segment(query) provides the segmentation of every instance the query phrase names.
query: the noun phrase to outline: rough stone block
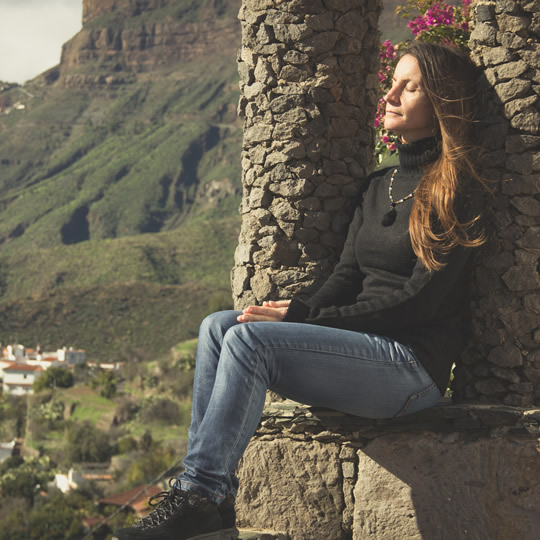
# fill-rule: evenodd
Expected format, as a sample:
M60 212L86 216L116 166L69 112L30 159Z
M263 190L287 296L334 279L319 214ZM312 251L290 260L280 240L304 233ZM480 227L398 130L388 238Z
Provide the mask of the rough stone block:
M428 435L418 438L405 434L375 440L358 454L358 479L354 492L355 507L353 539L375 538L381 540L436 538L529 538L539 524L533 508L540 512L537 479L540 472L540 459L532 444L523 444L516 440L483 440L467 443L462 441L452 444L441 442Z
M253 441L248 448L242 461L240 489L237 500L237 518L240 526L267 528L290 534L295 538L311 538L340 539L341 516L344 506L340 471L336 466L339 462L339 446L335 444L327 444L277 440L272 441Z
M540 287L540 279L536 265L518 265L520 266L515 266L508 270L502 277L503 280L511 291L538 290Z
M488 355L488 361L500 367L507 368L511 368L523 365L523 358L520 349L509 343L508 343L501 346L493 348Z
M471 42L478 42L487 45L492 46L496 46L497 42L497 33L496 29L489 25L482 22L479 22L471 34Z
M530 23L530 18L525 16L510 15L506 14L503 14L497 18L498 24L501 31L510 33L519 32L523 30L527 29Z
M535 110L535 109L531 108L514 116L511 121L511 126L516 129L520 130L523 132L528 133L535 134L540 132L540 113Z

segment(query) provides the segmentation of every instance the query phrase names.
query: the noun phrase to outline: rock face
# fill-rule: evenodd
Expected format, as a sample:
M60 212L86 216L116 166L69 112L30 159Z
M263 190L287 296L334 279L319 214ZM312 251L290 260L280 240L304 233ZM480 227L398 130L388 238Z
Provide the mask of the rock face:
M538 69L540 54L540 22L538 1L520 0L518 1L476 2L476 25L470 43L476 63L484 70L486 95L485 126L480 136L487 151L483 161L483 177L493 181L495 196L490 205L489 241L477 259L475 274L476 292L473 307L475 334L472 345L465 355L455 380L455 397L460 400L503 403L516 406L527 406L540 403L540 202L537 197L540 189L540 76Z
M537 449L540 415L538 410L525 411L502 406L439 406L431 410L393 420L379 421L366 420L328 411L298 407L291 403L273 404L266 409L261 427L247 449L239 471L240 489L237 501L237 515L241 527L266 528L286 534L293 540L396 539L481 539L534 538L540 526L540 493L537 479L540 474L540 456Z
M161 8L170 4L170 0L83 0L83 24L86 24L102 16L113 14L118 12L131 17L140 15L142 12Z
M377 99L378 38L377 21L382 2L302 0L283 2L276 0L244 0L240 15L242 26L242 47L239 57L242 96L238 110L245 119L242 160L244 195L241 211L243 220L232 278L233 293L238 307L272 298L288 298L294 293L318 283L329 273L341 249L351 212L351 202L372 163L374 131L372 127Z
M86 82L77 72L83 66L86 72L92 67L97 71L106 71L108 77L119 79L125 78L125 72L147 72L170 64L192 62L214 51L220 55L237 48L239 37L238 25L230 25L231 15L236 14L240 6L240 0L221 0L217 2L202 0L197 7L187 6L185 0L148 0L143 2L134 0L113 1L83 0L83 29L63 47L60 69L61 80L70 87Z

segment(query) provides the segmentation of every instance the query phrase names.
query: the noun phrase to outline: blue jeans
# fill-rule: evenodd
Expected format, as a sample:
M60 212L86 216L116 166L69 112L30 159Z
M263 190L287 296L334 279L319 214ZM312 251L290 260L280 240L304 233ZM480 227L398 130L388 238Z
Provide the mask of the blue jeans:
M441 393L410 348L386 337L302 323L268 322L237 323L236 317L242 312L225 311L211 314L200 325L193 394L192 422L189 432L188 450L183 462L185 470L178 478L182 489L198 492L218 503L231 492L235 496L238 486L235 469L261 419L267 388L281 395L306 404L333 409L368 418L388 418L414 412L433 405L441 398Z

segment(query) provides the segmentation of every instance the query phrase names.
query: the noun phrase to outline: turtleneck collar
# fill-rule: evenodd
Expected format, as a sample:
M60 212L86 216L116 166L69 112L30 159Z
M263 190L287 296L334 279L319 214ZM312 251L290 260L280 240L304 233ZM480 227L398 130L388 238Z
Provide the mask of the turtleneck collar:
M423 171L427 165L435 161L439 156L441 151L438 139L434 137L428 137L411 143L403 144L398 142L397 145L401 172L406 173L415 173Z

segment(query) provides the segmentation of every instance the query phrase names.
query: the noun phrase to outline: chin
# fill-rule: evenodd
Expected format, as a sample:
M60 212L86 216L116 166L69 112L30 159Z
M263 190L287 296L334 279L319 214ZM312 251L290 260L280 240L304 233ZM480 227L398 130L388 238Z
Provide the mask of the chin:
M395 128L390 122L388 126L385 122L384 126L385 130L387 130L390 134L398 136L400 135L400 130Z

